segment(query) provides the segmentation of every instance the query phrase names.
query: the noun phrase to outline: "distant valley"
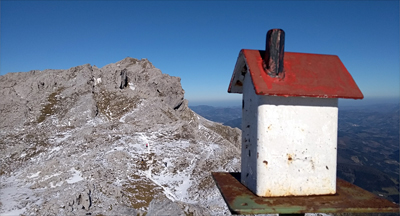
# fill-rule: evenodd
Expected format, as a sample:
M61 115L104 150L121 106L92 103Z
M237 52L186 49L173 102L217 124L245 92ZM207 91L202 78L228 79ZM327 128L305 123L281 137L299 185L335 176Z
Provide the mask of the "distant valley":
M338 177L341 178L378 195L386 198L394 202L399 203L399 104L380 104L376 105L354 106L340 106L339 111L338 142ZM214 107L202 105L189 107L200 115L210 120L222 123L228 126L241 128L241 107Z

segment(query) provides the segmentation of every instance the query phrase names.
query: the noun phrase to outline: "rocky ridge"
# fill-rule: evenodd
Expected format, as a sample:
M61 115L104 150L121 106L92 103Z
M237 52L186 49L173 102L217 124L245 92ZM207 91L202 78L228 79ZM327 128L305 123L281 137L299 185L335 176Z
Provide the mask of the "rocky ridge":
M180 78L164 74L146 59L127 58L100 68L87 64L64 70L55 70L33 71L22 73L10 73L0 77L0 164L0 214L49 215L132 215L141 214L156 215L160 212L173 215L213 215L230 214L210 175L210 171L239 171L240 163L240 130L231 128L206 120L188 108L188 103L184 98L184 91L180 84Z

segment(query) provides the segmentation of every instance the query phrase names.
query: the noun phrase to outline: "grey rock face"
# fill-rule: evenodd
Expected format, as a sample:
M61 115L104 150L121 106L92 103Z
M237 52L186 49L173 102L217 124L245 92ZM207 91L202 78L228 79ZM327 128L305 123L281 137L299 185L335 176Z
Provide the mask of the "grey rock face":
M149 211L146 213L149 215L174 215L181 216L181 215L185 216L185 214L184 212L179 205L164 197L162 198L156 198L151 201L149 207Z
M26 73L10 73L0 77L0 183L0 214L49 215L134 215L147 213L156 215L160 212L171 214L215 215L228 214L228 210L210 175L210 171L239 171L240 163L240 130L231 128L206 120L189 109L179 78L164 74L145 59L127 58L100 68L87 64L64 70L31 71Z

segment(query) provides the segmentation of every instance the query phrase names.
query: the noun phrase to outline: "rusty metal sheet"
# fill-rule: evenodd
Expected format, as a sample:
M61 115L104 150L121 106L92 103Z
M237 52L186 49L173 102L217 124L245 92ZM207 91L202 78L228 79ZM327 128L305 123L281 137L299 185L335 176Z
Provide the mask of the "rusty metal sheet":
M363 95L350 74L340 60L338 56L334 55L311 54L305 53L285 52L284 57L284 78L275 78L270 76L264 71L263 64L263 58L265 51L257 50L241 49L237 62L246 62L246 66L251 75L252 81L257 95L265 95L291 97L301 97L334 98L341 98L362 99ZM237 80L243 82L241 72L242 68L235 68L228 91L230 93L242 93L242 88L236 86L232 81Z
M377 196L367 191L345 181L341 179L337 179L337 193L333 195L301 196L293 197L260 197L254 194L240 183L240 173L235 173L213 172L212 175L220 191L232 214L278 214L323 213L399 213L399 206L387 200Z

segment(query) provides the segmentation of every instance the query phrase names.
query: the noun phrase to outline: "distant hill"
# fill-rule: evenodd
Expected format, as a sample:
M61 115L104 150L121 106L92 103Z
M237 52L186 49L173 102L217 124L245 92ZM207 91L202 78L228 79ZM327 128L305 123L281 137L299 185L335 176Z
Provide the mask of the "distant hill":
M379 105L372 105L348 109L339 109L338 152L338 176L374 193L385 197L399 204L399 104L383 104Z
M242 111L241 107L216 107L204 105L201 105L197 106L189 106L193 111L207 119L213 121L217 122L222 123L227 126L236 127L240 129L241 125L241 119Z
M380 104L360 106L340 106L339 110L338 129L338 177L342 178L376 194L382 196L399 204L399 117L399 103L395 104ZM210 120L217 121L222 123L227 126L241 128L241 107L235 107L225 108L205 106L190 107L197 113Z
M241 118L242 111L240 107L215 107L203 105L198 105L200 106L189 106L191 109L197 113L205 118L215 122L224 123L231 120Z

